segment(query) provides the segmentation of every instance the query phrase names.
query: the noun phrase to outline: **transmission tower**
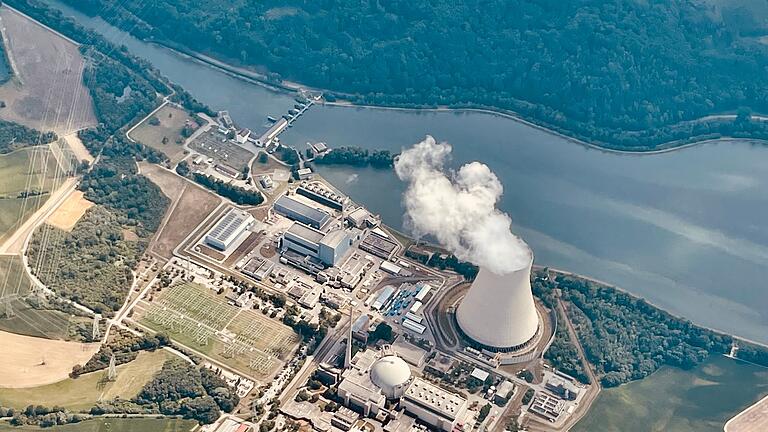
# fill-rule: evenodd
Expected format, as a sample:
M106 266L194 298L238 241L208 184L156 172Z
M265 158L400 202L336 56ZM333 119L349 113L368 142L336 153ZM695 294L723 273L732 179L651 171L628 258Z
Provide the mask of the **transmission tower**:
M15 316L12 305L12 303L9 298L5 303L5 318L11 318Z
M116 359L114 354L113 353L110 359L108 370L108 379L109 381L113 381L115 380L117 375L116 368Z
M96 341L100 339L101 334L99 325L100 321L100 314L95 314L94 317L92 331L92 341Z

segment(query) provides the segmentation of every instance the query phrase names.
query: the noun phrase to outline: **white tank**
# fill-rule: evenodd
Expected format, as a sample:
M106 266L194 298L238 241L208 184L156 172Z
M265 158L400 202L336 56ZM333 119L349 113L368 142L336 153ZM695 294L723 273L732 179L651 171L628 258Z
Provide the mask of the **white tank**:
M482 268L456 311L456 318L460 328L465 335L487 349L498 351L510 351L521 348L536 336L539 321L532 294L530 283L530 277L534 254L529 250L529 260L526 266L516 271L502 275L498 275Z

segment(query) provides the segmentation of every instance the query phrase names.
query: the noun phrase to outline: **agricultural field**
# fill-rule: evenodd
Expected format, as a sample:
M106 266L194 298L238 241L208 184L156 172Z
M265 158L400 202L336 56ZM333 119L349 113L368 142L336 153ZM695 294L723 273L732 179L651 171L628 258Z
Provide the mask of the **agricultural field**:
M0 255L0 299L6 299L18 296L23 296L30 292L33 286L32 282L27 275L23 265L22 258L20 255Z
M6 240L21 223L25 220L46 202L52 191L59 187L66 179L59 170L56 159L47 147L32 147L18 150L8 154L0 155L0 243ZM39 193L34 196L25 196L31 192Z
M86 344L45 339L20 335L4 332L0 332L0 380L0 405L9 400L7 395L17 392L27 392L33 389L24 390L20 389L56 383L67 378L69 373L76 364L84 364L98 349L98 344ZM14 386L14 390L5 388Z
M172 418L96 418L79 423L57 426L54 430L58 432L168 432L186 432L190 431L198 425L196 421ZM0 423L0 432L37 431L48 431L53 430L50 428L40 428L31 426L17 427L13 427L6 423Z
M287 355L298 344L298 337L293 330L281 323L251 310L245 310L228 304L223 295L217 295L211 290L199 284L183 283L166 288L149 303L142 301L135 310L134 320L151 329L168 333L173 340L255 378L265 378L275 372Z
M67 378L58 381L51 384L27 388L0 388L0 405L22 409L30 404L39 404L50 407L57 405L75 411L87 410L99 400L110 400L118 397L122 399L130 399L136 396L147 382L161 369L163 364L173 355L164 350L159 350L152 352L141 352L135 360L117 367L117 378L110 382L106 378L107 370L102 370L82 375L75 379ZM93 352L89 356L77 364L84 364ZM18 380L21 375L14 375L14 382Z
M197 185L189 184L182 193L171 214L168 218L168 222L162 229L152 247L152 251L159 255L168 259L173 256L173 250L204 221L207 216L216 209L221 202L221 198Z
M89 208L95 205L84 197L84 192L77 190L70 194L67 198L48 218L46 222L62 230L69 232L73 229L76 224Z
M10 80L0 87L0 99L8 105L0 110L0 118L16 122L43 131L52 130L62 135L90 126L97 125L90 93L83 83L84 62L77 45L48 30L34 21L4 6L0 10L0 18L5 29L4 34L7 38L6 51L14 73Z
M51 339L66 339L70 337L72 327L81 321L90 326L90 320L82 317L71 316L61 311L33 307L30 303L24 300L23 296L28 295L33 285L23 267L21 255L0 255L0 331L5 331L22 335Z
M165 195L173 202L179 198L185 187L189 182L185 181L182 177L156 164L143 161L138 163L140 173L158 186Z
M129 133L131 138L168 156L172 164L176 164L186 156L183 144L186 138L182 133L188 125L188 135L199 126L193 117L184 110L171 105L166 105L152 116L146 119Z

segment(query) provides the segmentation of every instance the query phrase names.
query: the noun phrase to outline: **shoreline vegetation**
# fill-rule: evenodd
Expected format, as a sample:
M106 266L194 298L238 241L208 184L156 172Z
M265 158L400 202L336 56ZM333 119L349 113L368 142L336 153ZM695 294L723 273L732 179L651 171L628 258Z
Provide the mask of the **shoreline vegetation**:
M552 12L552 19L562 23L558 31L543 31L541 10L527 11L535 6L523 5L525 20L508 24L507 36L464 28L468 25L502 24L468 10L463 29L480 49L472 50L472 42L458 42L458 50L475 57L486 51L518 53L522 57L513 65L500 56L498 60L446 71L435 65L440 58L452 55L445 44L446 33L442 26L425 38L405 45L394 34L424 31L414 20L420 12L399 5L386 8L392 22L382 26L378 15L371 15L373 29L363 29L351 18L360 6L346 1L332 9L316 4L273 19L265 5L238 6L222 17L215 8L210 12L215 19L192 19L194 13L177 0L162 0L155 7L168 13L148 13L131 2L118 4L108 17L110 23L145 41L161 45L225 71L277 90L295 91L302 82L309 88L325 89L329 103L344 105L446 110L469 110L493 113L521 121L592 147L631 153L664 151L694 143L736 139L768 141L768 124L763 116L750 114L768 110L760 96L766 90L744 73L755 68L768 50L744 35L749 31L710 19L702 8L686 0L678 2L687 19L677 16L665 7L651 8L646 5L632 5L628 10L603 7L591 0L559 5ZM322 16L344 28L343 36L357 48L348 53L337 38L322 39L328 26L315 25ZM239 15L268 17L234 36L231 27L221 27L221 21L238 21ZM596 62L572 49L584 37L599 38ZM459 3L456 11L439 5L426 22L453 21L465 5ZM305 62L317 61L321 68L288 67L291 49L304 49ZM103 6L96 0L64 2L91 16L99 14ZM723 43L712 48L723 56L700 58L704 48L699 45L712 34L718 34ZM607 40L586 30L596 28L632 42L623 51ZM539 59L516 38L533 39L549 54ZM379 52L394 59L379 66L390 73L365 69L381 62L371 59ZM306 25L308 34L285 36L284 26ZM402 58L412 58L417 65L432 57L432 66L414 71ZM217 22L217 37L203 40L191 36L206 33ZM425 42L433 37L438 49L423 57ZM656 32L637 32L651 23L661 28ZM593 20L578 21L584 11L594 12ZM350 62L363 74L341 71ZM657 55L642 48L663 47ZM730 67L735 62L744 63L741 69ZM375 44L379 37L392 43ZM282 36L278 41L270 37L273 32ZM614 25L625 20L628 27ZM179 26L191 28L178 33ZM287 78L280 73L290 71Z
M409 106L361 103L345 99L337 99L333 101L324 101L323 105L345 108L354 108L411 112L436 113L446 112L453 113L476 113L496 116L523 124L548 134L588 148L608 153L627 155L654 155L667 153L707 144L733 142L743 142L753 144L768 145L768 135L762 138L702 135L693 136L687 139L680 139L664 142L651 149L628 149L574 135L568 129L562 129L550 124L538 122L534 119L516 112L494 107L452 106ZM291 82L275 82L265 75L244 67L233 65L205 54L194 51L169 41L145 40L143 41L161 47L181 56L211 67L233 77L277 93L292 94L301 89L326 93L330 90L307 86ZM713 114L679 124L691 124L701 121L712 121L718 118L724 119L737 118L738 114ZM766 118L760 114L749 114L749 122L766 122Z

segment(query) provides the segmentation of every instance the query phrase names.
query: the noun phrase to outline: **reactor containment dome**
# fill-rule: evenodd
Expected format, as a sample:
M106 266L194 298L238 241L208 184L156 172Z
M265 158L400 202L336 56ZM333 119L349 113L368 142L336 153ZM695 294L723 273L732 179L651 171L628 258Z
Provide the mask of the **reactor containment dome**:
M382 357L375 362L372 367L370 373L370 377L372 382L381 389L383 394L389 399L394 399L402 396L408 384L411 377L411 372L409 367L405 361L399 357L393 354L389 354Z
M533 258L533 254L529 248L527 264L519 269L505 274L495 274L482 267L472 285L458 307L456 314L456 320L461 331L480 348L495 352L512 352L525 348L533 341L539 330L539 319L531 290L530 279Z

